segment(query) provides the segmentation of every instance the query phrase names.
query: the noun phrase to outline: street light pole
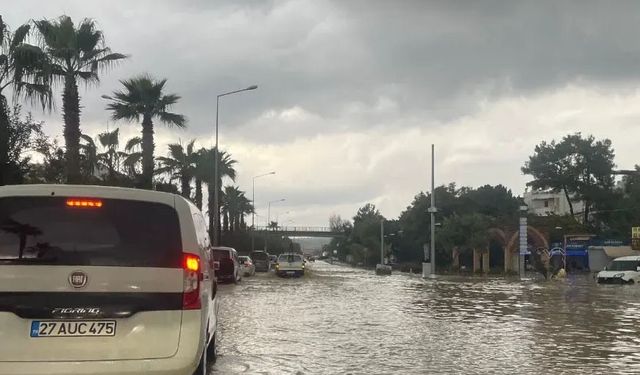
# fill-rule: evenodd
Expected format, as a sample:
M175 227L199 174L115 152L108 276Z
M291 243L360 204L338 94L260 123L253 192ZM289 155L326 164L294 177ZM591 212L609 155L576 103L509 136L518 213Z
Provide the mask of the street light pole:
M219 128L219 102L221 97L230 95L246 91L258 89L256 84L243 89L232 91L217 95L216 100L216 110L215 133L214 165L214 208L213 213L209 213L210 215L214 214L213 243L215 246L219 245L220 216L219 211L219 188L220 190L219 181L219 144L218 140Z
M430 260L431 264L430 271L431 276L435 276L435 267L436 263L435 254L435 214L437 211L435 204L435 164L434 160L435 154L434 150L434 146L432 143L431 148L431 154L432 164L431 173L431 203L430 207L428 211L430 214Z
M270 208L272 203L282 202L286 200L283 197L282 199L270 201L268 203L268 210L267 221L267 225L265 233L265 252L267 252L268 248L268 243L267 239L266 239L268 235L268 231L270 223Z
M380 231L381 255L381 259L380 264L383 265L384 265L384 219L381 219L380 226Z
M255 180L258 178L270 175L273 175L277 172L274 171L259 175L253 177L252 182L252 203L253 207L252 214L252 251L256 250L255 249L255 211L256 207L255 202Z

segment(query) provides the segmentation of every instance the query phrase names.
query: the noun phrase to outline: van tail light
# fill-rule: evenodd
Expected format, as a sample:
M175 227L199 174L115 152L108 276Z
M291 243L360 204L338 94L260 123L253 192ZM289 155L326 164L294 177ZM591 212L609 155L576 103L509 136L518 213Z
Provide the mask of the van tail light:
M183 256L183 272L184 276L183 283L183 310L196 310L201 308L200 283L203 279L203 275L201 266L200 257L194 254L186 253Z

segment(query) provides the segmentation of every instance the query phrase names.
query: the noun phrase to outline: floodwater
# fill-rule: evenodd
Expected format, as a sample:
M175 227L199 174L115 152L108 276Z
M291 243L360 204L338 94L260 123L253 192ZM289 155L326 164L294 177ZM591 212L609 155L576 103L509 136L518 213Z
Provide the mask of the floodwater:
M640 286L597 286L590 275L572 275L561 281L528 280L524 281L477 277L469 278L445 276L426 281L418 276L398 273L391 276L376 276L369 271L315 261L306 276L299 279L281 279L272 274L259 274L245 279L238 285L222 285L220 293L219 358L211 373L316 374L394 374L481 373L507 374L540 373L640 373Z

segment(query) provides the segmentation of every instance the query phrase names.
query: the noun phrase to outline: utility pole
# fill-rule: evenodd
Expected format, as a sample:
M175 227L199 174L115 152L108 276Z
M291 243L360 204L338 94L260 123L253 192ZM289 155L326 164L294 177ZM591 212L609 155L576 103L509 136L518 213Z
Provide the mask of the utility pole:
M384 265L384 219L381 219L380 224L380 235L381 259L380 264L383 265Z
M427 250L427 244L424 245L425 249L424 254L425 259L422 265L422 277L425 278L429 276L431 277L435 276L436 259L435 242L435 215L438 211L435 204L435 148L433 143L431 146L431 189L430 206L427 210L430 214L430 244ZM430 256L427 263L427 253Z
M431 168L431 204L429 209L430 215L430 259L431 265L430 274L435 275L436 258L435 255L435 214L437 211L435 204L435 161L434 143L431 146L431 159L432 163Z

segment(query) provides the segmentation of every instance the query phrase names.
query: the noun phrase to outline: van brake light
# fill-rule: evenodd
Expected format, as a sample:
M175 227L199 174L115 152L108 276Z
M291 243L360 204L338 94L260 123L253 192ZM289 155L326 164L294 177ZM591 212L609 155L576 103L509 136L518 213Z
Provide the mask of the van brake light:
M183 271L184 275L183 284L183 310L196 310L201 308L200 283L203 279L203 275L200 268L200 257L194 254L185 253L183 259Z
M101 200L93 199L76 198L66 199L66 205L69 207L92 208L99 208L103 206L103 202Z

